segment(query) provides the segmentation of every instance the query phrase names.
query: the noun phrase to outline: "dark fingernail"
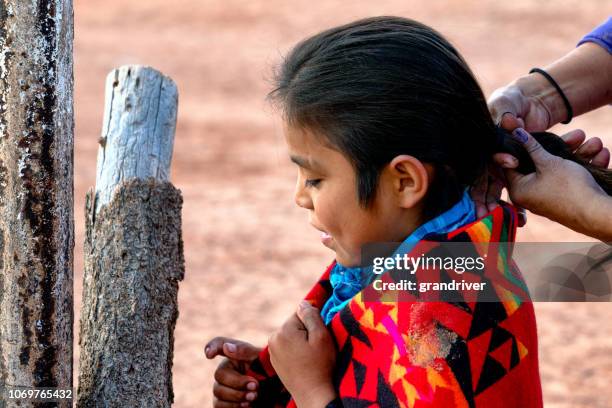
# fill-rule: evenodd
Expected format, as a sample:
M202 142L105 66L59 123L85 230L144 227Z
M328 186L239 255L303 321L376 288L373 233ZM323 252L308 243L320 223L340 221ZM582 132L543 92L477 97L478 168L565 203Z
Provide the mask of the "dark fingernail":
M507 111L500 115L499 122L498 120L497 126L501 127L503 120L505 115L510 115L510 117L515 118L515 114L513 112Z
M250 392L246 394L246 399L250 401L253 401L256 397L256 393L252 392Z
M209 354L210 348L211 347L207 346L205 348L205 355L208 356Z
M247 389L252 391L256 389L257 385L255 382L249 382L247 385Z
M520 128L516 128L512 133L512 134L515 138L515 139L524 144L525 143L528 141L528 136L527 132L524 129Z

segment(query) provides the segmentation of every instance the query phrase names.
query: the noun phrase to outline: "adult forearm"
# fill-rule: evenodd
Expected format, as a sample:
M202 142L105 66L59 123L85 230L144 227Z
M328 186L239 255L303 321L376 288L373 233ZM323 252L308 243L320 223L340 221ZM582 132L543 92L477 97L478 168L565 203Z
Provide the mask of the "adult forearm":
M612 197L603 193L589 198L588 196L584 198L585 205L582 206L582 213L580 219L580 224L575 230L606 242L612 242Z
M554 79L559 85L568 99L576 116L607 104L612 103L612 54L595 43L584 43L560 59L544 68ZM550 114L549 127L567 119L567 110L561 96L549 81L539 73L532 73L516 80L516 84L525 96L541 100L546 107Z

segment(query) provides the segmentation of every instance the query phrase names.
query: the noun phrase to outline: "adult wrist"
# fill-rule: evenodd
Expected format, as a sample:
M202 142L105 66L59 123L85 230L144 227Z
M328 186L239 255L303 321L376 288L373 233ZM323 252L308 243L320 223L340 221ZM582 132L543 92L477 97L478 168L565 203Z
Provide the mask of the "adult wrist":
M585 199L585 201L591 204L583 207L584 209L581 215L581 223L584 231L580 231L590 236L602 240L600 241L611 243L612 241L612 198L602 191L601 193L595 193L594 197Z

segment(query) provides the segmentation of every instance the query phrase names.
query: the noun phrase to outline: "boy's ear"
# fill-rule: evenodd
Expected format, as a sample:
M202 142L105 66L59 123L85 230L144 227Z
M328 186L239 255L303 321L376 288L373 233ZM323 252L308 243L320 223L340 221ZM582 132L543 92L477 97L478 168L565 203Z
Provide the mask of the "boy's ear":
M398 205L403 208L411 208L423 200L427 192L429 184L433 174L433 169L431 165L423 163L415 157L408 155L398 155L388 164L388 169L394 194L398 201Z

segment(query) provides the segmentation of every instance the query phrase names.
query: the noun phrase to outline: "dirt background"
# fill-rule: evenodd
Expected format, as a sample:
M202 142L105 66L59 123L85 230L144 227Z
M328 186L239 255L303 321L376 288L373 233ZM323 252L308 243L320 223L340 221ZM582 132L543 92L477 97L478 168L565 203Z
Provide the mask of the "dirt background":
M284 321L333 256L319 242L318 233L308 226L306 214L292 203L295 170L287 159L278 120L265 101L271 70L283 54L300 39L319 30L366 16L395 15L415 18L441 31L458 47L477 75L486 94L536 66L544 66L571 49L582 36L612 13L612 6L605 1L435 1L315 2L311 1L163 0L79 0L75 1L76 225L75 299L77 306L75 329L75 383L78 358L78 323L82 285L83 206L86 189L95 184L95 161L102 120L105 76L112 68L125 64L151 65L173 78L179 86L180 106L171 179L184 195L183 223L187 274L179 290L180 314L176 330L174 369L175 407L211 407L212 372L217 363L205 360L203 346L214 335L228 335L263 345L269 333ZM612 316L610 304L537 304L541 370L546 407L605 407L612 398ZM517 233L520 241L581 241L590 239L530 214L528 226ZM600 136L608 146L612 146L612 119L609 106L575 120L568 128L584 128L589 136Z

